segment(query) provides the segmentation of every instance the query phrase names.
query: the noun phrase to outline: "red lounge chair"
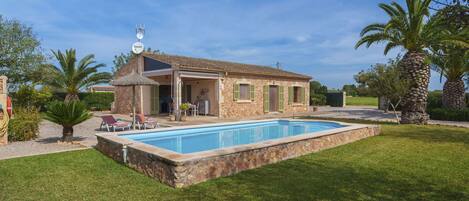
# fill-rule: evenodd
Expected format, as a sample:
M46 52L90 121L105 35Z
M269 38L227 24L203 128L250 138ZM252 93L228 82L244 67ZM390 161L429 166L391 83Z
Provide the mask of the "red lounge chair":
M125 130L126 128L130 129L131 125L130 123L122 121L118 121L111 115L106 115L101 117L102 118L102 122L100 126L100 131L104 125L109 133L111 130L115 132L116 129L120 129Z
M153 129L159 127L159 123L155 120L157 119L153 119L145 117L144 114L138 114L136 117L136 122L139 129L146 129L148 125L151 125Z

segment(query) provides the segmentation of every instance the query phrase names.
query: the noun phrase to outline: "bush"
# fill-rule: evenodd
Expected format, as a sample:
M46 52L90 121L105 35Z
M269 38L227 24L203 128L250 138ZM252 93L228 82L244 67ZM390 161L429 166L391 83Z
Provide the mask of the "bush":
M428 93L427 106L427 108L428 110L438 108L442 108L442 92L440 91L433 91Z
M9 129L8 133L10 141L25 141L34 139L38 136L39 130L39 124L41 120L41 116L38 109L33 107L23 108L15 108L14 114L15 114L9 123Z
M92 113L87 110L85 104L79 101L71 101L67 102L61 101L54 101L47 105L47 111L44 117L45 119L57 124L62 125L63 129L62 141L67 142L71 142L73 138L73 126L81 123L92 117Z
M469 121L469 108L466 108L462 110L453 110L441 108L433 108L435 109L430 109L427 111L429 114L431 119L438 120L458 121Z
M326 105L326 96L323 94L313 94L309 97L311 98L310 100L310 104L315 106L322 105Z
M43 110L44 109L44 105L52 99L53 95L51 91L48 87L44 86L39 90L36 89L34 85L21 85L16 93L11 93L11 94L14 106L17 107L25 107L23 108L32 107L39 108L39 110Z
M429 92L427 102L427 108L428 110L438 108L442 108L442 91L431 91L433 92ZM469 107L469 93L466 93L466 107Z

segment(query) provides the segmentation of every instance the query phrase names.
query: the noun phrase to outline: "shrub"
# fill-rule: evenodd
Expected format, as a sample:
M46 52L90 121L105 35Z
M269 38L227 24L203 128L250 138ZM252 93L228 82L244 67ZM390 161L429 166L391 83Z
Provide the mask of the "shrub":
M78 101L62 102L64 101L54 101L47 106L47 111L45 114L44 118L59 125L63 126L62 141L67 142L71 142L73 138L73 126L74 126L92 117L92 114L87 110L85 105L82 102Z
M310 104L313 105L317 106L318 105L326 105L326 96L323 94L313 94L309 97L311 98L310 100Z
M438 108L442 108L442 91L431 91L433 92L429 92L427 102L427 108L428 110ZM466 98L466 107L469 107L469 93L467 93L465 94Z
M11 94L13 101L14 106L17 107L23 107L25 108L30 107L34 107L39 109L40 110L44 109L44 105L52 99L53 95L51 91L48 87L44 86L39 90L36 89L34 85L21 85L18 90L17 92Z
M469 108L466 108L462 110L453 110L441 108L433 108L435 109L430 109L427 111L429 114L431 119L438 120L458 121L469 121Z
M440 91L433 91L428 93L427 105L427 109L431 109L440 108L442 107L442 92Z
M14 113L15 114L9 123L9 129L8 133L10 141L25 141L34 139L38 136L39 130L39 124L41 120L41 116L38 109L33 107L24 108L20 107L20 108L16 107Z

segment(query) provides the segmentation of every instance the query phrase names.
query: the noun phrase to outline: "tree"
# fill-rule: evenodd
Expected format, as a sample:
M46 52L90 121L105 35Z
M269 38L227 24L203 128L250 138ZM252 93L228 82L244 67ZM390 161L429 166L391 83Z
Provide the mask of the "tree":
M356 96L358 94L357 89L357 87L353 84L346 85L348 84L344 85L343 84L342 91L347 92L345 93L349 96Z
M43 73L45 57L43 55L40 48L40 43L36 38L32 31L32 28L22 24L18 21L14 20L4 19L0 14L0 74L6 75L9 79L10 90L16 90L20 84L39 83L47 73Z
M310 84L310 94L326 94L328 90L327 87L328 86L323 85L318 81L311 81Z
M460 110L466 108L465 97L464 77L469 74L469 53L468 48L464 48L453 44L436 44L429 47L432 53L430 56L432 63L431 68L440 74L440 82L442 77L446 78L443 88L442 103L445 108ZM469 7L463 5L458 4L454 5L449 5L441 9L435 14L434 18L440 18L441 21L445 22L443 28L442 33L469 38L469 15L466 14L469 12ZM461 13L466 13L465 15L461 15Z
M433 44L442 43L452 43L462 45L467 45L466 41L446 35L441 35L439 26L441 25L437 18L430 18L429 7L431 0L406 0L406 10L396 2L388 4L380 3L379 7L388 15L389 19L386 23L377 23L371 24L365 27L360 34L361 38L357 43L355 49L365 44L368 47L376 43L385 42L384 54L386 55L390 50L401 46L406 52L399 64L405 72L401 75L410 82L409 89L403 98L402 105L402 114L401 123L405 123L426 124L429 118L426 110L430 72L430 68L426 60L425 49Z
M45 114L44 118L52 122L60 125L63 127L62 138L62 142L72 142L73 138L73 132L74 134L73 126L74 126L91 118L92 114L87 110L85 104L78 101L70 101L68 102L56 101L51 103L47 107L47 111Z
M398 65L399 59L392 59L386 64L377 64L373 66L366 73L368 77L367 84L371 92L375 95L379 97L385 97L388 102L387 105L390 105L393 110L395 116L398 123L399 123L399 118L397 114L396 110L405 95L409 89L409 81L406 79L402 79L403 77L401 74L403 73L403 69Z
M112 76L109 72L98 72L98 69L105 66L104 64L96 64L93 54L87 55L80 60L77 65L76 60L76 52L73 48L65 51L65 55L59 50L56 52L52 51L55 57L59 63L59 67L51 65L50 66L53 79L47 81L47 84L59 90L64 90L67 94L64 101L79 100L78 94L81 89L88 87L92 85L109 82Z
M113 71L113 75L115 75L121 67L128 63L128 62L137 55L131 51L127 53L126 54L122 53L120 55L116 55L114 56L113 65L114 63ZM150 48L148 48L144 51L147 53L160 54L164 54L159 50L153 50Z
M28 108L33 107L42 110L44 105L52 99L53 95L50 89L46 86L42 86L40 90L37 90L35 85L20 85L18 88L17 92L11 94L13 101L14 106L17 107Z

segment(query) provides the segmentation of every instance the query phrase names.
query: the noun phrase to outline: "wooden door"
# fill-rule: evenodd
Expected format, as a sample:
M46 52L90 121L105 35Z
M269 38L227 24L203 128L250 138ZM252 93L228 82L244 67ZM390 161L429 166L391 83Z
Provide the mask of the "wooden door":
M269 111L272 112L277 112L278 110L278 87L276 86L271 85L270 87L269 85Z

